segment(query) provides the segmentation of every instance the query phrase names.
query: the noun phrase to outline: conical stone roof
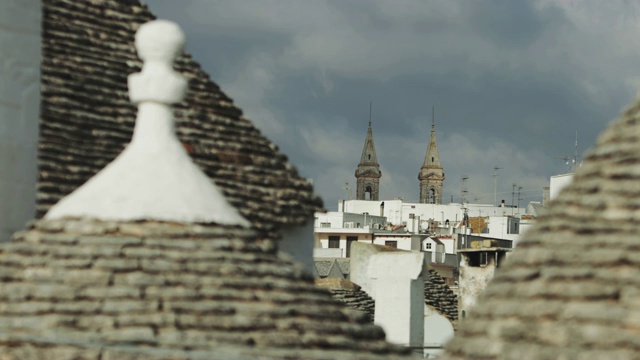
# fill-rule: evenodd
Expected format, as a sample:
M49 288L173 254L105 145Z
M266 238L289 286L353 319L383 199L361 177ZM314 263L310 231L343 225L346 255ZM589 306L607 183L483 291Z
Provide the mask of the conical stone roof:
M437 145L436 138L435 126L433 123L432 126L430 135L430 139L425 156L425 158L421 170L428 169L443 169L440 162L439 153Z
M371 121L369 123L362 153L361 158L359 165L362 166L366 165L375 166L379 166L378 163L373 139L372 126Z
M461 321L458 334L447 346L447 358L518 359L635 359L640 351L640 247L638 239L640 229L640 101L636 103L598 137L596 145L587 154L583 165L575 172L573 181L538 219L537 224L528 232L482 295L466 319Z
M392 359L407 356L407 349L386 343L382 329L369 323L366 315L348 309L325 290L314 285L313 279L291 260L278 253L274 240L257 239L254 230L239 227L158 222L114 222L83 220L39 220L14 237L14 242L2 248L0 255L0 353L8 359L48 358L117 359L359 359Z
M360 161L356 169L355 176L357 178L361 176L376 178L380 178L381 176L380 166L378 162L373 138L372 127L371 122L369 122L366 136Z

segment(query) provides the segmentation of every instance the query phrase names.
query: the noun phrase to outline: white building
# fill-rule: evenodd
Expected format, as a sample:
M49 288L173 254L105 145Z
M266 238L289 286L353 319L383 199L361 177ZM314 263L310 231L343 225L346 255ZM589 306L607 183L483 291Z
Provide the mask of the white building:
M549 197L551 201L556 198L562 189L563 189L571 183L573 179L573 173L567 173L565 174L561 174L550 177Z
M392 200L377 201L357 200L345 200L339 201L338 212L359 213L377 214L386 217L388 222L395 225L405 225L408 231L413 232L423 232L427 230L429 221L434 221L443 226L449 225L454 227L460 224L464 215L464 209L466 208L469 217L488 216L519 216L526 213L526 208L497 207L489 204L462 204L458 203L442 204L412 203L405 202L401 199L396 199Z
M523 232L535 222L535 216L527 214L527 208L518 208L501 206L497 207L489 204L461 204L457 203L443 204L409 203L399 199L381 201L361 200L340 200L337 212L316 213L314 226L315 240L314 257L350 257L350 245L355 241L389 246L405 250L418 250L432 252L432 261L436 262L437 253L435 240L427 240L429 235L436 235L441 244L446 244L444 254L456 254L454 237L464 226L465 213L477 226L471 226L474 235L493 238L512 240L515 247ZM431 245L434 249L426 249Z
M366 213L328 212L323 213L317 212L315 216L314 230L315 236L315 244L314 257L350 257L350 247L353 242L362 242L371 244L388 246L403 250L420 250L422 240L427 236L406 231L405 227L389 224L385 217Z
M421 249L423 252L427 252L431 254L430 262L435 263L445 263L447 254L452 255L456 254L456 249L455 238L450 235L442 235L438 236L429 236L423 239Z

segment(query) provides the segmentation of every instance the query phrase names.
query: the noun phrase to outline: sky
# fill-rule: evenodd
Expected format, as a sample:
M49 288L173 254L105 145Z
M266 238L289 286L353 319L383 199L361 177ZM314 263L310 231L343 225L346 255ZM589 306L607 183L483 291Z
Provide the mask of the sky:
M327 209L336 211L338 200L356 196L354 173L362 152L372 103L371 119L377 156L381 167L380 198L419 201L418 173L425 157L434 108L439 153L445 174L443 202L460 202L464 176L467 202L494 203L494 179L498 202L504 198L509 205L519 189L522 207L530 201L542 201L542 188L549 185L549 176L570 171L577 137L578 164L586 151L595 144L598 134L634 100L640 86L640 2L630 0L276 0L147 0L148 7L159 17L180 23L187 36L187 49L252 122L289 157L301 175L312 180Z

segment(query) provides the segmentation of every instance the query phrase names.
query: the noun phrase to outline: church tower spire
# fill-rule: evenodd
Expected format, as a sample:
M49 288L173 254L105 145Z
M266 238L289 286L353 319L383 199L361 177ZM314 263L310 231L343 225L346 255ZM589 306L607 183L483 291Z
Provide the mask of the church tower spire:
M381 176L380 168L378 163L373 139L371 117L371 103L370 105L370 111L369 124L362 154L360 162L357 167L355 173L357 184L357 192L356 199L361 200L378 200L379 196L379 180Z
M423 164L418 175L418 179L420 180L420 203L429 203L442 204L442 188L445 177L441 163L440 164L439 154L436 141L435 122L435 110L433 107L432 112L432 124L429 144L427 150Z

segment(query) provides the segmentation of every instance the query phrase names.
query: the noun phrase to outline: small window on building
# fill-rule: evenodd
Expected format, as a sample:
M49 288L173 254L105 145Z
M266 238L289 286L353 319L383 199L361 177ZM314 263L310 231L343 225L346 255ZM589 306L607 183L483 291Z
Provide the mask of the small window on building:
M433 158L432 156L431 161L434 162L434 157Z
M321 228L329 228L331 227L331 223L329 222L321 222L320 225Z
M430 249L432 248L432 244L430 243L426 243L425 246L426 249Z
M484 267L488 265L489 259L488 253L486 252L472 252L470 253L469 254L469 260L468 262L469 266L476 267Z
M339 248L340 238L339 236L329 236L329 248Z
M397 241L385 241L385 246L391 247L393 248L397 248Z

